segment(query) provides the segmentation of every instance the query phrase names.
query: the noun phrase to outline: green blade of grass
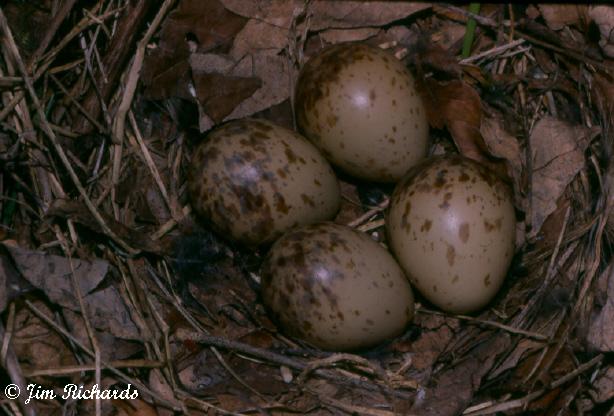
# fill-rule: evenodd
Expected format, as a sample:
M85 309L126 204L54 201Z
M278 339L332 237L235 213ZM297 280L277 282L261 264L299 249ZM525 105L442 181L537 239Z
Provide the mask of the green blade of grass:
M474 40L475 35L476 23L475 19L469 18L466 25L466 29L463 42L462 53L461 55L463 59L469 57L471 52L471 48ZM478 14L480 10L480 3L470 3L469 8L469 12L473 14Z

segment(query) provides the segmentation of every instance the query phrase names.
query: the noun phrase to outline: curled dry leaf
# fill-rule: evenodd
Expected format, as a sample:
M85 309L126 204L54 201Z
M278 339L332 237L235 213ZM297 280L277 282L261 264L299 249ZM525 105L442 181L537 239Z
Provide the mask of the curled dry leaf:
M605 55L611 58L614 58L614 6L608 5L599 5L595 6L591 6L588 12L589 16L595 23L599 29L601 36L599 43L600 46Z
M587 5L577 4L578 5L570 4L542 4L538 6L542 16L551 30L559 30L571 25L578 25L586 20Z
M210 52L227 52L230 48L235 35L241 30L246 23L246 19L226 10L218 0L201 1L197 0L182 0L175 11L169 14L162 27L159 44L146 58L143 67L142 80L145 86L145 97L153 99L160 99L172 97L179 97L190 100L192 96L189 91L190 75L190 68L188 60L190 55L190 48L187 38L193 39L197 44L197 51L201 53ZM202 100L206 100L208 91L203 91L204 96L197 96Z
M531 202L531 229L530 236L536 236L546 219L557 208L557 201L561 196L567 186L584 166L584 152L589 144L594 132L582 126L570 124L562 120L547 116L538 121L531 132L529 137L532 153Z
M380 31L380 29L374 28L359 28L355 29L332 29L326 30L320 33L320 38L326 42L332 44L347 42L353 42L366 40L377 35Z
M597 403L603 403L610 400L614 397L614 366L608 366L602 370L592 385L593 390L595 394L594 398Z
M312 2L308 11L311 16L310 30L316 31L325 29L342 28L373 27L382 26L404 18L432 6L428 3L405 1L368 1L350 1L341 2L325 1ZM264 21L270 24L288 28L294 16L303 10L305 2L301 0L282 1L270 0L257 0L253 1L235 0L221 0L227 9L241 16Z
M439 129L446 127L450 133L460 153L472 159L482 162L488 162L486 146L480 132L482 113L480 96L471 86L459 80L454 80L444 84L428 78L420 89L426 105L427 116L431 126Z
M497 356L509 348L511 342L509 334L497 334L487 341L476 346L467 358L454 366L449 366L443 371L437 375L436 385L423 400L417 400L412 408L414 414L427 416L460 414L467 408L475 393L479 388L483 377L489 372L496 360Z
M514 203L517 208L526 213L528 206L528 202L523 179L523 159L519 143L515 136L514 136L505 129L503 120L500 114L493 111L489 111L488 116L482 118L480 130L486 146L490 154L504 161L506 174L510 178L514 193ZM525 226L524 222L518 222L516 229L516 247L522 247L525 242Z
M591 323L587 339L590 346L598 351L607 352L614 352L614 327L612 323L614 319L614 267L609 267L609 272L607 276L607 295L603 306Z
M64 257L3 244L10 255L16 268L24 279L38 289L42 290L51 302L75 312L80 312L79 301L73 285L73 272L79 285L79 289L93 326L98 329L126 339L139 339L140 335L130 316L121 296L116 288L112 286L96 290L109 272L109 265L105 260L95 259L91 261L75 258L71 259Z

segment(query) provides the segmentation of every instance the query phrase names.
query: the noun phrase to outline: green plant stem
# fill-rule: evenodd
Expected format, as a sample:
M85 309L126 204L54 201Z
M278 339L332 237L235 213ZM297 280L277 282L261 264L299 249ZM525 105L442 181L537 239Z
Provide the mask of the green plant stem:
M474 40L476 27L476 22L474 18L469 18L466 25L466 30L463 42L462 53L461 55L463 59L469 57L471 52L471 48ZM473 14L478 14L480 10L480 3L470 3L469 8L469 12Z

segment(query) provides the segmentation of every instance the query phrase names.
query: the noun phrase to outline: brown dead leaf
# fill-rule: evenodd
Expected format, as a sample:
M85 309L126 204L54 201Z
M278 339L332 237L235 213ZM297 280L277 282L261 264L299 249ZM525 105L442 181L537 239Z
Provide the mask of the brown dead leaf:
M498 158L504 159L507 163L508 169L508 176L513 179L516 188L520 188L521 182L521 178L523 167L521 150L517 138L507 131L504 127L502 118L492 113L490 117L483 117L481 121L480 130L482 136L489 153Z
M68 258L35 251L1 243L10 255L18 272L31 284L44 292L51 301L65 307L74 308L79 306L75 297L71 277L71 264ZM78 280L82 295L86 296L96 288L106 276L110 267L106 261L98 259L91 261L76 259L72 259L72 266Z
M146 402L140 399L135 399L133 400L113 400L113 404L117 411L116 416L160 416L156 409Z
M412 408L413 413L426 416L461 414L469 404L474 394L480 386L482 379L490 370L498 355L507 349L510 344L510 338L508 334L498 334L486 342L480 344L455 366L447 366L442 372L438 374L435 387L427 390L424 400L417 400Z
M587 9L587 5L561 4L540 4L538 7L546 23L551 30L558 30L562 29L566 26L574 25L578 25L586 20Z
M431 4L411 1L371 1L367 2L354 0L342 1L323 0L312 3L312 9L309 11L313 13L311 25L311 30L316 30L336 28L375 27L386 25L394 21L403 19L413 14L431 7Z
M22 308L16 313L15 324L15 331L11 340L11 343L16 355L23 364L24 370L30 370L52 368L77 364L76 358L62 337L57 334L52 328L36 316L27 308ZM35 300L33 303L37 309L43 312L47 316L54 316L52 311L43 301Z
M283 102L289 98L292 90L291 81L297 79L298 71L292 66L286 57L264 51L247 55L239 62L233 74L241 76L252 77L256 77L262 81L262 86L249 97L238 105L231 114L226 117L225 120L241 118L248 116Z
M425 101L427 114L431 126L439 129L446 127L450 133L460 153L469 158L482 162L488 161L486 146L480 132L482 113L480 96L471 86L459 80L441 83L431 79L427 79L421 93Z
M161 369L152 369L149 374L149 386L158 396L158 397L171 403L176 401L172 388L166 380L162 373ZM173 416L174 412L171 410L161 407L157 407L157 416Z
M597 377L592 386L595 392L594 398L597 403L601 403L605 402L614 398L614 366L610 366L603 369Z
M362 41L376 36L381 30L377 28L358 28L356 29L331 29L323 31L319 35L321 39L330 44L333 44L345 42L353 42Z
M250 77L241 77L229 76L215 73L205 74L198 74L193 74L194 83L198 98L207 115L211 117L216 124L220 122L234 110L238 104L250 96L261 87L261 82L258 78Z
M531 236L535 236L540 230L545 220L556 208L557 201L561 196L567 186L574 178L584 165L584 153L592 138L593 132L583 126L573 125L561 120L548 116L537 121L530 135L530 139L533 160L532 167L531 222Z
M589 16L595 23L599 29L601 36L599 43L600 46L605 55L611 58L614 58L614 6L608 5L597 5L590 7L588 12Z
M79 302L73 284L72 274L74 271L84 303L88 309L89 318L95 328L120 338L129 339L139 339L140 335L117 289L113 285L96 291L109 271L109 265L105 260L96 259L89 261L76 258L70 259L63 257L3 244L10 255L16 268L25 280L42 291L54 303L75 312L80 312Z
M607 295L605 304L593 319L588 333L587 340L590 346L598 351L609 352L614 352L614 325L612 325L614 318L614 268L610 267L609 274L607 281Z
M145 96L156 100L173 96L189 99L188 85L190 80L188 60L190 52L187 38L194 37L198 45L197 51L201 53L210 52L217 52L224 53L229 50L235 35L241 30L246 23L246 19L226 10L218 0L201 1L197 0L182 0L176 10L169 14L162 27L159 44L146 58L143 66L142 79L145 86Z
M402 340L395 341L391 346L392 350L399 352L410 352L412 355L412 368L421 371L432 369L433 366L441 354L446 348L453 337L456 329L458 329L458 321L446 319L446 317L436 315L424 314L417 314L415 318L415 323L420 329L420 334L418 338L406 341Z
M428 3L401 1L390 2L386 1L338 1L324 0L322 1L312 2L308 11L311 16L310 30L317 31L325 29L342 28L375 27L382 26L404 18L432 6ZM288 28L294 16L304 9L305 2L301 0L278 1L274 0L256 0L252 1L236 0L221 0L225 7L238 15L262 21L278 26Z

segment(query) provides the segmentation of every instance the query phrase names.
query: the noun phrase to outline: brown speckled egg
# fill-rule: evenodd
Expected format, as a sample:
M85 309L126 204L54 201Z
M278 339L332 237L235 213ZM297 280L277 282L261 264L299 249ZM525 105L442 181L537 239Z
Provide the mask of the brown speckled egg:
M295 132L263 120L245 119L230 122L216 129L195 149L188 176L188 184L193 209L211 222L215 229L223 235L250 246L272 241L284 232L295 226L331 219L337 213L340 203L340 191L338 182L328 162L312 144Z
M397 186L393 194L386 222L390 247L412 283L427 299L444 310L455 313L465 313L481 309L495 296L505 277L514 253L515 231L515 215L511 194L507 186L495 175L477 162L458 156L434 158L415 168Z
M425 156L427 148L428 126L423 103L416 91L413 77L404 65L391 54L378 48L356 43L348 43L330 46L305 64L298 79L295 97L295 108L297 123L304 135L318 146L332 163L353 176L371 181L390 182L399 180L409 169Z
M321 348L332 350L350 350L371 346L400 334L413 317L414 305L411 287L400 267L389 253L367 235L342 225L326 222L302 227L285 234L273 245L261 269L263 299L275 320L290 334L303 339Z

